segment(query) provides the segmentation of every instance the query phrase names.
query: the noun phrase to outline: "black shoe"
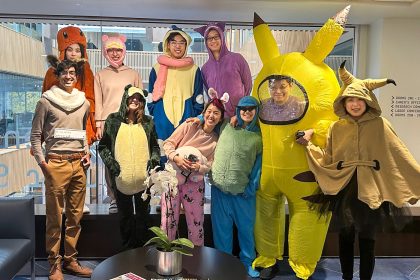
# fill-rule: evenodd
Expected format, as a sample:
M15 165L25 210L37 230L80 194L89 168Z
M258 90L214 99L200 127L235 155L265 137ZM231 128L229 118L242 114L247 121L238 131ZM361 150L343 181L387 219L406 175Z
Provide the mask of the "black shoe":
M274 265L263 269L260 272L260 279L271 279L275 277L279 271L278 265L277 261Z

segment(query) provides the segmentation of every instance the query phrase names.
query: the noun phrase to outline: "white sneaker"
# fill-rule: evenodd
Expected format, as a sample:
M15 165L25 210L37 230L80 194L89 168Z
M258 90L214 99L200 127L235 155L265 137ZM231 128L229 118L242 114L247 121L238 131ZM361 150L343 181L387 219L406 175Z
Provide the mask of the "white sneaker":
M89 214L90 212L90 210L88 206L86 205L88 204L84 204L83 211L84 214Z
M118 209L117 205L116 200L112 200L109 207L109 213L112 214L118 213Z

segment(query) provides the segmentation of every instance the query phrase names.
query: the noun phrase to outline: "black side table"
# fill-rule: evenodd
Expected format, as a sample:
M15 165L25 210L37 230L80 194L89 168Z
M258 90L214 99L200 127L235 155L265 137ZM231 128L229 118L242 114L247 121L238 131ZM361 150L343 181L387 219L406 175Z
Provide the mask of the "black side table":
M179 275L165 277L156 273L156 267L154 263L155 249L148 247L141 247L135 249L129 250L118 254L108 258L99 264L95 269L91 277L92 280L106 280L130 272L134 273L146 279L170 279L185 278L194 279L237 280L247 280L247 273L245 267L238 258L209 247L195 247L192 252L194 256L183 256L182 271Z

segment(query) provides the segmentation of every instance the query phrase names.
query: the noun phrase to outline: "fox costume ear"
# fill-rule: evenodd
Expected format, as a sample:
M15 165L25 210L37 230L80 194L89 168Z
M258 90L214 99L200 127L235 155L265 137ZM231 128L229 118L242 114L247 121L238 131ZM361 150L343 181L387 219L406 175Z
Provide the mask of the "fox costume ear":
M143 91L142 89L144 97L147 97L149 93L147 90L143 89Z
M57 56L53 55L48 55L47 58L47 60L51 67L53 67L55 70L57 67L57 66L60 62Z

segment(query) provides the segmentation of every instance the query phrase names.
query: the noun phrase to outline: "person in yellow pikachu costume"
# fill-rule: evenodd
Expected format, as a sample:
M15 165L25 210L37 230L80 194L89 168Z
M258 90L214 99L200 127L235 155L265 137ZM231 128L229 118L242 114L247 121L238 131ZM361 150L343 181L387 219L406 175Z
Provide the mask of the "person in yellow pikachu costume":
M319 216L316 212L309 209L309 205L301 198L313 194L318 187L313 174L309 170L303 147L295 143L296 132L314 127L315 133L312 140L322 147L325 146L327 130L331 123L336 120L333 110L332 104L340 89L335 73L323 61L331 51L343 32L350 5L334 17L328 20L316 34L304 53L281 54L268 26L256 13L254 17L254 35L257 47L263 66L254 83L252 95L261 101L260 120L263 142L262 176L260 188L257 193L257 212L255 230L256 248L259 254L252 267L275 268L276 259L281 260L283 256L285 233L285 200L287 199L289 211L289 231L288 235L289 263L298 278L307 279L311 276L321 255L331 216ZM262 272L261 278L265 277Z

